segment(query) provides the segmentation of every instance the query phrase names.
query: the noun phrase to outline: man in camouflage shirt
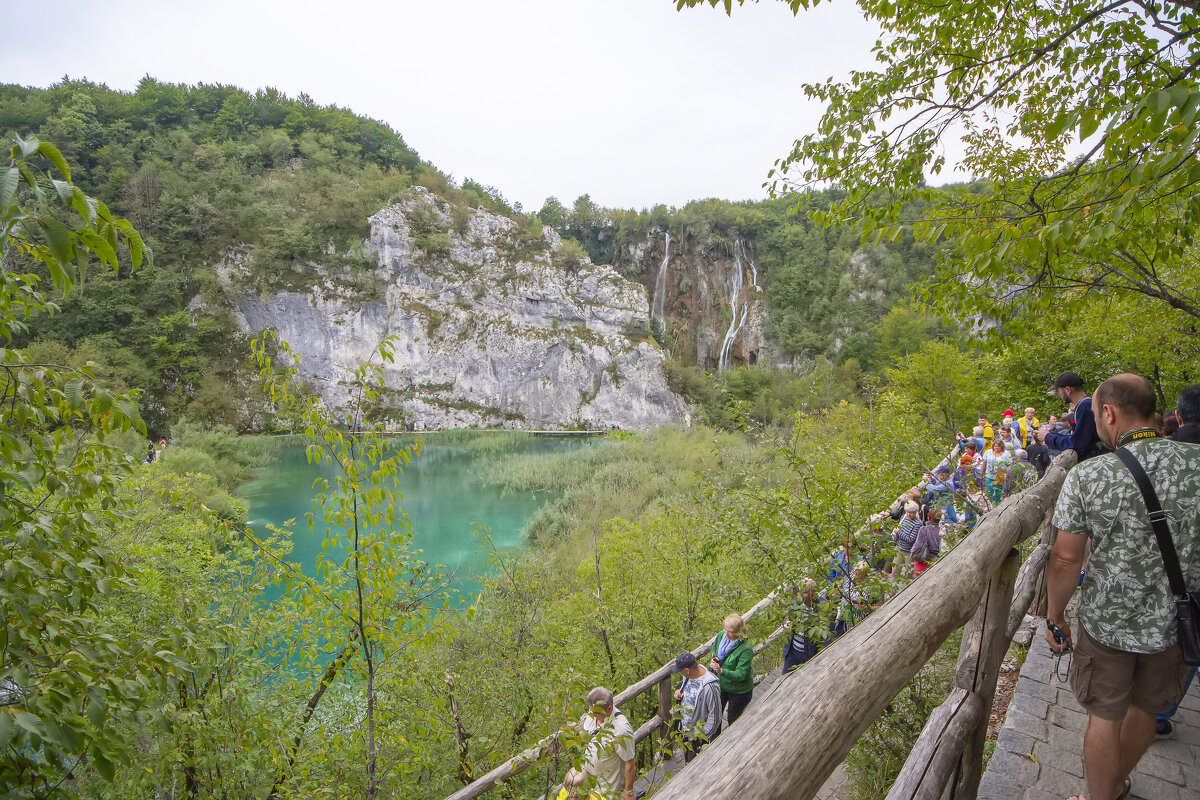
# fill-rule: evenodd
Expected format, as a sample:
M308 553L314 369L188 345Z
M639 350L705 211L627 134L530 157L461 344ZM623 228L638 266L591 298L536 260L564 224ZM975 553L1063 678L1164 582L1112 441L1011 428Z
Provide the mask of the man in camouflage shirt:
M1064 611L1077 585L1089 539L1091 553L1081 595L1071 683L1078 701L1090 713L1083 754L1091 800L1110 800L1128 795L1128 777L1155 737L1154 714L1171 708L1181 698L1185 670L1177 638L1173 599L1143 498L1131 473L1114 453L1087 460L1068 473L1052 522L1060 530L1051 556L1048 579L1048 619L1070 637ZM1149 382L1137 375L1121 374L1102 382L1091 400L1099 437L1108 448L1127 447L1148 473L1167 517L1187 587L1200 588L1200 446L1160 439L1154 425L1155 395ZM1060 649L1048 624L1046 636L1054 650Z

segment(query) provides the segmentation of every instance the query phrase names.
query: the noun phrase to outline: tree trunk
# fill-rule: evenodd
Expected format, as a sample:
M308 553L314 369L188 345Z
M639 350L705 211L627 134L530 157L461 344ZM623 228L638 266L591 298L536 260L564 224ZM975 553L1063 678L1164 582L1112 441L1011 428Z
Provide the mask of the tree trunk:
M293 766L307 725L328 688L336 677L344 663L355 655L350 645L346 645L331 662L322 677L319 687L307 703L296 734L289 748L285 768L279 770L274 783L268 795L268 800L278 800L279 792L286 777L286 771Z
M464 726L459 710L453 679L448 668L445 672L445 681L448 687L448 695L450 707L455 726L455 741L458 751L458 779L465 785L470 783L473 779L469 761L469 746L468 741L471 735Z

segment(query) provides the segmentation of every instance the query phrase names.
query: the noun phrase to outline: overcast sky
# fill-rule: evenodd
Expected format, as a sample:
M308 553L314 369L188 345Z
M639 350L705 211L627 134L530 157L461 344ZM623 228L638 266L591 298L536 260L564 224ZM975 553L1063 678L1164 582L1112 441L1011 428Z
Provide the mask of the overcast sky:
M803 98L801 84L868 67L876 33L850 2L824 3L796 18L776 0L734 9L732 17L708 6L676 12L674 0L351 0L318 3L215 0L183 4L169 0L39 0L37 16L48 23L6 38L0 53L0 81L44 87L67 75L130 91L144 74L168 82L233 84L250 91L271 85L291 96L305 91L321 104L335 104L388 123L423 157L449 173L495 186L509 199L535 211L552 194L567 204L585 192L602 206L643 208L660 203L679 206L694 198L760 199L766 173L800 135L814 130L820 109Z

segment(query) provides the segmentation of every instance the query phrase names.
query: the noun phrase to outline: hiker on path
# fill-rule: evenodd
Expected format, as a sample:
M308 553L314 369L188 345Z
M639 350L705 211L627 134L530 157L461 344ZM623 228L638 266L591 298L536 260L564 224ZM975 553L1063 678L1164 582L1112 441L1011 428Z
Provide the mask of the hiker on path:
M710 660L708 668L719 677L722 706L727 710L728 722L731 726L741 715L752 699L753 689L752 661L754 656L753 648L748 639L745 623L740 614L732 613L725 618L722 632L713 643Z
M674 693L675 700L681 703L680 731L683 738L685 763L690 763L704 745L714 739L721 731L721 700L720 683L717 676L698 663L694 653L685 652L676 657L674 670L683 676L682 686Z
M1125 797L1130 791L1129 776L1155 737L1155 714L1167 711L1181 699L1186 670L1178 640L1175 600L1147 507L1147 499L1134 476L1143 469L1164 512L1186 590L1200 589L1200 446L1161 439L1154 427L1156 395L1150 383L1137 375L1120 374L1099 384L1087 413L1094 413L1098 437L1108 448L1124 450L1134 461L1128 467L1116 452L1099 455L1075 467L1066 475L1052 521L1059 532L1048 565L1047 641L1055 652L1073 644L1076 652L1070 675L1072 690L1089 716L1084 742L1084 763L1091 800ZM1072 635L1064 612L1078 585L1088 544L1092 545L1082 586L1077 630Z

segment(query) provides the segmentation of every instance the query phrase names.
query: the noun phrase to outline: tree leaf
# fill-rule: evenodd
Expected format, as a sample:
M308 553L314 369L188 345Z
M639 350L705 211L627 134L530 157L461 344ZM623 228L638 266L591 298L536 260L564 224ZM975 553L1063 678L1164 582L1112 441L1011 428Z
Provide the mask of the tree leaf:
M37 142L37 152L43 156L53 164L68 182L72 179L70 169L59 150L49 142Z
M64 395L69 405L72 410L77 410L82 406L83 396L83 382L82 378L73 378L65 383L64 388Z
M74 188L70 182L53 178L51 182L59 197L63 202L70 203L72 199Z
M95 223L95 205L80 188L74 187L71 199L71 205L85 222L88 226Z
M28 159L37 153L39 143L38 139L32 137L29 139L22 139L18 137L15 141L15 145L14 149L19 152L21 159Z
M102 751L95 749L92 753L92 762L101 776L106 780L110 782L114 780L115 774L114 766Z
M55 258L64 269L74 261L75 253L70 231L60 222L55 218L47 216L39 219L38 224L45 236L51 251Z
M17 731L17 727L11 714L5 709L0 709L0 751L7 751L9 745Z
M15 196L20 179L19 169L15 166L9 166L0 177L0 209L6 209L14 205Z

